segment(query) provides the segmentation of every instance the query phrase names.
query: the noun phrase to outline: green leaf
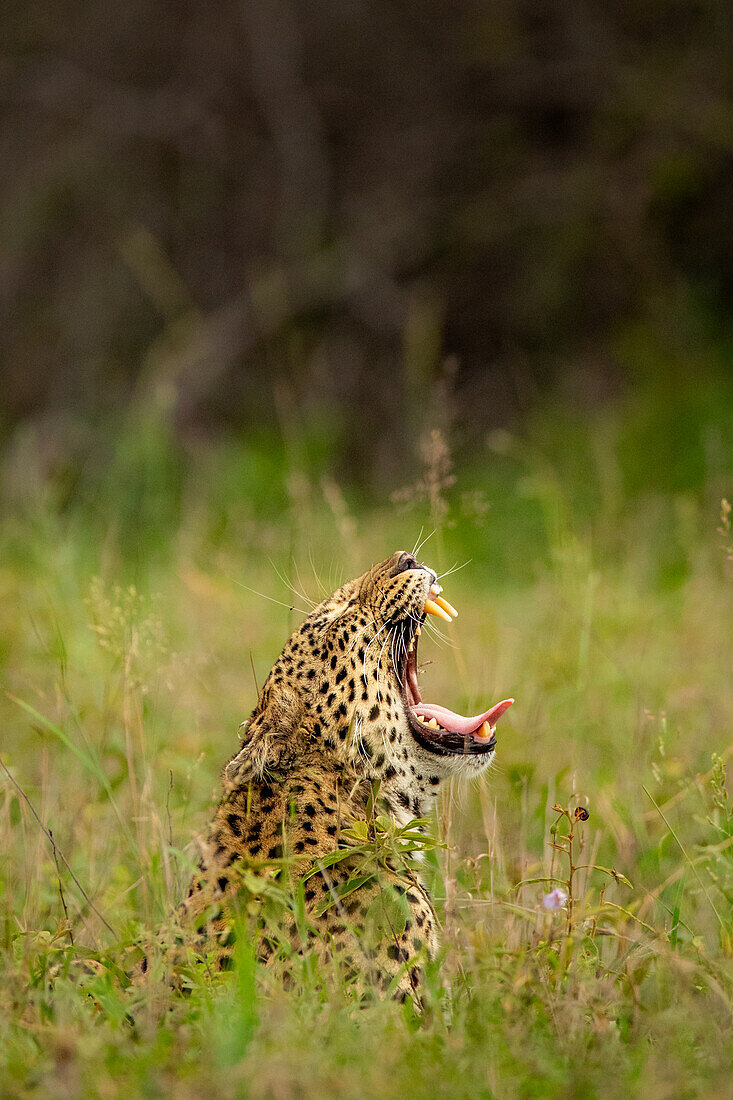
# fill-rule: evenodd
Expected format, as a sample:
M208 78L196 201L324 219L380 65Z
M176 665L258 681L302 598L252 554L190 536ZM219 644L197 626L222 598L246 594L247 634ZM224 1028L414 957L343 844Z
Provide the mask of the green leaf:
M401 936L405 930L409 914L409 908L405 896L398 893L391 887L386 887L373 899L368 908L365 918L365 922L369 938L377 941L385 939L392 941L395 936Z
M330 867L348 858L352 858L359 849L349 848L347 849L338 849L318 858L317 865L312 868L302 876L302 881L305 882L315 875L320 873L322 869Z
M316 916L320 916L335 904L341 901L368 883L375 881L376 877L374 874L364 874L349 880L334 890L335 898L333 895L319 905L314 911Z

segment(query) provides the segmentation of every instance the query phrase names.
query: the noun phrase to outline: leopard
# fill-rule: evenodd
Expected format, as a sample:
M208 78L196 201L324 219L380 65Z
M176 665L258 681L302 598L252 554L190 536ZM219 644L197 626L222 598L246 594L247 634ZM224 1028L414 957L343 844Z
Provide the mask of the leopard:
M222 969L232 965L231 926L226 919L241 892L242 872L267 867L300 882L308 932L294 918L283 931L296 952L313 951L324 965L335 961L357 990L419 1003L426 966L439 954L439 924L417 854L400 861L389 855L376 873L360 874L358 859L350 854L358 821L364 837L376 819L384 829L427 831L442 788L454 776L477 777L492 765L496 748L496 721L515 700L505 699L472 718L423 700L418 681L418 643L428 615L451 622L458 613L446 600L436 572L410 552L399 550L334 591L308 614L289 638L263 684L250 718L240 728L240 746L223 769L221 798L203 842L199 861L178 915L181 925L194 923L200 951L212 950ZM266 964L276 950L272 939L260 928L257 954Z

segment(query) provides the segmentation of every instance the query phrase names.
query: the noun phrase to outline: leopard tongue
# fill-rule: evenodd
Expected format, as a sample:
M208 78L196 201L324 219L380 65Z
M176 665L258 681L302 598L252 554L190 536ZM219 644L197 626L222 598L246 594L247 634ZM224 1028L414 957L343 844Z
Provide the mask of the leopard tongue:
M464 717L440 705L420 702L412 708L414 713L417 717L434 718L443 729L463 736L467 736L476 732L482 727L485 721L491 728L498 719L513 703L514 699L507 699L498 703L482 714L472 717Z

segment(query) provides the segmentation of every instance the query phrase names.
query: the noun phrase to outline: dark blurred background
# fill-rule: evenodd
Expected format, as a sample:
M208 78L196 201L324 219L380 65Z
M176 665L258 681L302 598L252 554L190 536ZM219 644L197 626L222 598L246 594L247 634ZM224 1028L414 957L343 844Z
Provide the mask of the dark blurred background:
M724 0L419 0L337 0L158 1L4 0L0 49L0 330L2 435L11 449L30 424L52 462L74 462L103 445L113 418L134 406L161 409L177 443L302 423L324 441L344 478L366 485L398 481L426 425L450 420L454 446L468 454L496 427L553 403L590 410L659 378L672 391L729 370L733 220L733 127L729 4Z

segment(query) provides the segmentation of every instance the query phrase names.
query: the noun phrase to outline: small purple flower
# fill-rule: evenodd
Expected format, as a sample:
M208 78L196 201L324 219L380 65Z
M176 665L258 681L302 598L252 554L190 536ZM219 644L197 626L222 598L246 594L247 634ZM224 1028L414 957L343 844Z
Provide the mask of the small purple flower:
M551 910L559 910L565 907L568 897L567 893L562 889L557 887L543 897L543 904L546 909Z

